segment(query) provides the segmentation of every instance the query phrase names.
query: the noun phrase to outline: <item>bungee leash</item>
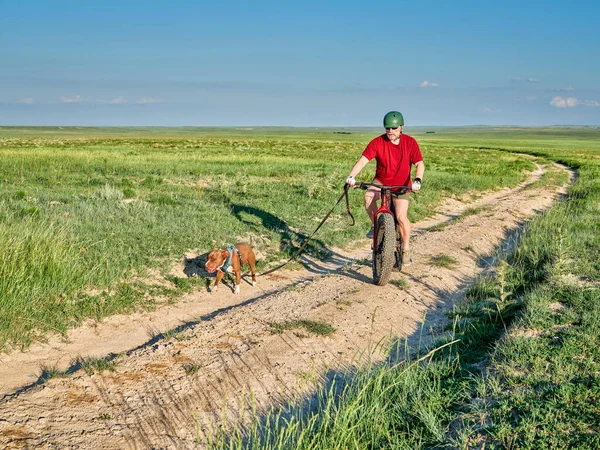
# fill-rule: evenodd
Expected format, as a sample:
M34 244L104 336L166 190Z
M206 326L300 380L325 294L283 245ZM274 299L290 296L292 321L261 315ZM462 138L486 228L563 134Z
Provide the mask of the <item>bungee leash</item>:
M350 210L349 199L348 192L351 185L345 184L343 193L342 194L337 201L334 206L330 209L310 236L301 246L291 258L290 258L284 263L274 268L262 273L256 276L263 276L274 272L280 269L295 259L304 249L313 237L329 217L339 203L345 198L346 202L347 215L351 220L350 226L355 226L355 220Z

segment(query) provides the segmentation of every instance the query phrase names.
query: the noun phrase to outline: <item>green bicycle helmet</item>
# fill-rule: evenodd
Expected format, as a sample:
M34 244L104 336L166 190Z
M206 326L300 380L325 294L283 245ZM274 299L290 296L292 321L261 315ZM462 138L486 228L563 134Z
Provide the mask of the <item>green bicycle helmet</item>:
M384 116L383 123L384 128L397 128L404 125L404 120L403 116L400 112L396 111L390 111Z

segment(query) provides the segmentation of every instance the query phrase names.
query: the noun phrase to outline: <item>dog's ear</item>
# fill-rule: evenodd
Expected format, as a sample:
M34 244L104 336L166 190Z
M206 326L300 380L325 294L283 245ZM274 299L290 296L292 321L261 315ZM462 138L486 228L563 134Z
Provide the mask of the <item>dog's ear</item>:
M221 255L222 255L224 259L228 259L229 255L229 251L227 250L223 250L221 251Z

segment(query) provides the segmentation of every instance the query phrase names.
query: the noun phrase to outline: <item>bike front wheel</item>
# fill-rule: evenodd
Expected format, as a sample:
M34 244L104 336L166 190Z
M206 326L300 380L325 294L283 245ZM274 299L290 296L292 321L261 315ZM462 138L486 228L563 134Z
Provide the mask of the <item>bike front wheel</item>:
M374 284L379 285L384 285L389 281L395 262L396 229L393 217L389 214L384 213L379 216L377 220L377 235L376 242L373 249L373 276Z

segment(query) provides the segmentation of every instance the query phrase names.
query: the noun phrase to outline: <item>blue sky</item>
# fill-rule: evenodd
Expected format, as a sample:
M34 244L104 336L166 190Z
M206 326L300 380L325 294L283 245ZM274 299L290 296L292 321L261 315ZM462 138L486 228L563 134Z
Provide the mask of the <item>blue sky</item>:
M591 1L405 1L225 1L27 1L0 0L0 125L316 126L378 126L387 110L402 110L407 125L600 125L600 5Z

